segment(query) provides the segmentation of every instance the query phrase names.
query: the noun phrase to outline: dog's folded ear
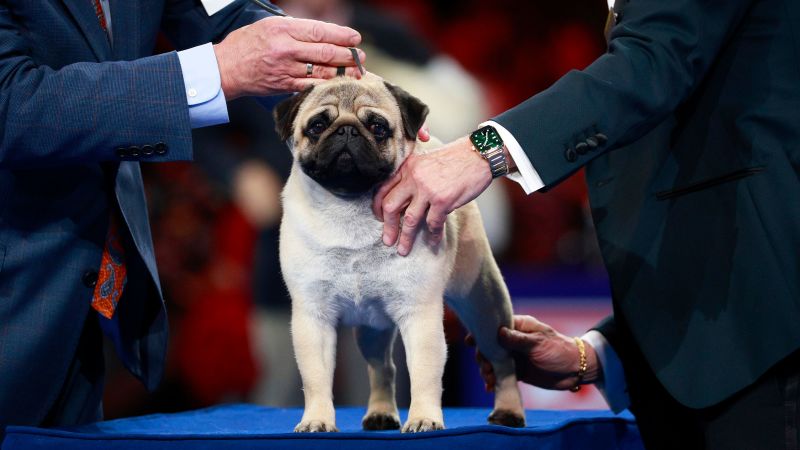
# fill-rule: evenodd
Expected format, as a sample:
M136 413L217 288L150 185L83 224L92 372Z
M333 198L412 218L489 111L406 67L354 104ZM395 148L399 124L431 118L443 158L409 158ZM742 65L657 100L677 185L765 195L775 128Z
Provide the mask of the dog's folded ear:
M273 116L275 124L275 129L282 141L286 141L293 134L293 124L298 112L300 106L304 100L313 89L313 85L301 92L284 100L276 105L273 111Z
M398 87L384 81L385 85L389 91L395 98L399 106L404 126L404 132L406 137L411 140L415 140L418 132L424 123L429 111L428 106L421 101L404 90Z

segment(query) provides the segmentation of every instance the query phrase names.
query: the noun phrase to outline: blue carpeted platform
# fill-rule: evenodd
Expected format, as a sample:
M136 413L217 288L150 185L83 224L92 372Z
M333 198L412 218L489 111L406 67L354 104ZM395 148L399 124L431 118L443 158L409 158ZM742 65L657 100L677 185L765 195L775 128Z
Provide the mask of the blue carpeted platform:
M416 449L504 449L544 450L549 449L643 449L638 431L630 414L616 415L606 411L527 411L528 428L516 429L486 425L485 419L490 410L463 408L445 410L446 431L405 435L396 431L378 432L362 432L359 423L365 410L361 408L342 408L337 410L337 424L342 432L321 434L296 434L291 431L302 415L302 409L280 409L246 405L229 405L175 414L161 414L102 422L78 427L55 429L9 426L2 450L41 449L109 449L113 450L186 449L348 449L352 448L389 450ZM401 411L401 419L405 418L406 411Z

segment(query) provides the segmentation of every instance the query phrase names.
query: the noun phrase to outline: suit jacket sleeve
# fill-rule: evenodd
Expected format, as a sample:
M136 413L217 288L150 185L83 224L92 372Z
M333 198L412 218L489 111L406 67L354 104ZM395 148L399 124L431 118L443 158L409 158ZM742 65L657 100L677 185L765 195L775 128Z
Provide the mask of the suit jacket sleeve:
M603 152L631 143L658 124L698 87L725 41L735 29L753 0L630 0L620 8L620 22L612 29L608 52L583 71L571 71L549 88L493 119L510 131L523 148L545 184L549 187L566 177ZM576 152L576 145L598 134L606 136L595 150Z
M175 52L128 61L102 62L79 62L56 69L40 64L31 57L31 45L5 5L0 2L0 125L0 169L42 168L103 161L120 161L117 149L135 146L166 144L168 152L151 156L150 161L191 160L192 144L188 107L179 59ZM253 10L242 0L236 2L209 19L198 1L170 1L164 12L164 23L180 48L219 39L232 29L263 17L265 13Z

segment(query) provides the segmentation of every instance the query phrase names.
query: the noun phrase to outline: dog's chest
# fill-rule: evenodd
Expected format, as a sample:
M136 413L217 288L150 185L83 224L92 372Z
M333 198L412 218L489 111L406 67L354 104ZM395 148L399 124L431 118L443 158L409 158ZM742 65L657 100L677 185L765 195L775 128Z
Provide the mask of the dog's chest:
M319 310L326 310L347 326L368 325L378 328L388 327L401 308L408 307L413 300L411 284L405 282L408 263L396 254L396 249L386 247L377 241L373 246L358 249L335 247L322 250L316 266L318 270L310 270L307 279L309 286L318 292L312 301L317 302Z

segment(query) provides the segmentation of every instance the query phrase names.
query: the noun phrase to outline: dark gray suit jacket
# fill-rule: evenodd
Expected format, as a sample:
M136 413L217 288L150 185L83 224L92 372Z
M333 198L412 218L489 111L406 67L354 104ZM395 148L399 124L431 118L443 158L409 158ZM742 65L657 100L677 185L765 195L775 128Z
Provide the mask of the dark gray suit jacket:
M514 134L547 186L552 186L585 165L593 215L600 245L611 280L615 310L624 316L636 341L659 380L678 401L693 408L716 404L753 382L771 366L800 347L800 64L800 4L794 0L632 0L618 6L619 23L613 28L608 52L583 71L571 71L552 87L494 119Z

